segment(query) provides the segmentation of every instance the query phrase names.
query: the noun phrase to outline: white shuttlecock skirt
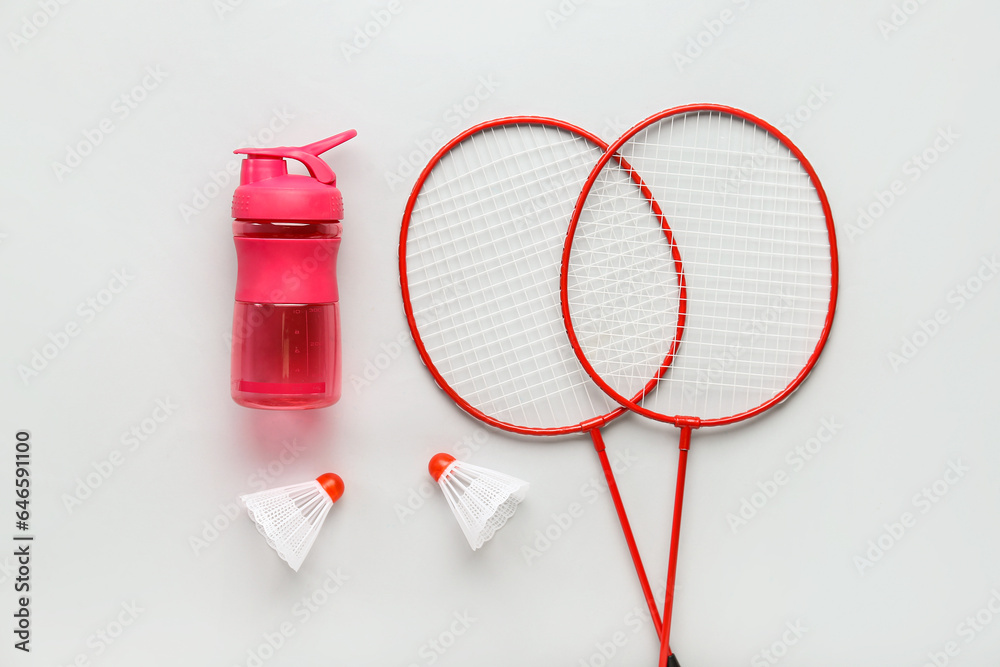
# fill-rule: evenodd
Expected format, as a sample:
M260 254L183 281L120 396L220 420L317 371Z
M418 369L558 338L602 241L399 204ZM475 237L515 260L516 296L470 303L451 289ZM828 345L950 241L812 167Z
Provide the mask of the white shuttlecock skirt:
M298 571L312 546L333 504L329 496L318 481L312 481L241 496L241 500L248 510L248 514L268 543L293 570Z
M517 507L525 498L529 484L523 480L495 471L455 460L441 475L438 482L449 505L472 549L477 550L499 530L515 512Z

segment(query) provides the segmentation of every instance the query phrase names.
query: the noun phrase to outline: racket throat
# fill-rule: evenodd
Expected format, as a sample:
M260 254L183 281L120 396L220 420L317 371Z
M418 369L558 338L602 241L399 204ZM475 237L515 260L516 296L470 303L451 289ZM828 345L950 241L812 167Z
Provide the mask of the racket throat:
M680 449L687 449L690 442L691 431L701 427L702 421L700 418L691 416L677 416L671 421L681 429L680 444Z
M602 451L604 447L599 431L599 429L606 425L613 419L618 416L618 412L616 411L611 413L603 415L581 422L578 426L581 432L590 434L596 447L600 444L598 451Z

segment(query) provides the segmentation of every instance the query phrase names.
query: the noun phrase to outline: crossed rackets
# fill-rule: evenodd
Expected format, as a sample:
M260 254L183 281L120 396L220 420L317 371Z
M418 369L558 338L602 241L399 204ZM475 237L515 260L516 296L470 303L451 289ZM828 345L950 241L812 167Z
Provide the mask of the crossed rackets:
M688 453L693 430L738 422L756 416L786 399L813 369L829 334L836 305L838 265L832 213L821 183L801 151L773 126L743 111L719 105L699 104L672 108L645 119L609 145L587 131L556 119L526 116L497 119L470 128L442 147L419 176L405 208L399 249L400 277L406 316L420 356L439 386L466 412L492 426L525 435L591 435L660 644L659 667L679 664L669 644ZM628 411L680 428L679 453L665 599L660 615L605 448L600 428Z

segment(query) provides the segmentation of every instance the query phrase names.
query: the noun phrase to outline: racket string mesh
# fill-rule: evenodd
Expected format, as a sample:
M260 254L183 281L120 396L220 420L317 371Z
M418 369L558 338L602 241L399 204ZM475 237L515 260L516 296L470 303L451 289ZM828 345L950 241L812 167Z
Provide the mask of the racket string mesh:
M678 339L678 314L681 304L680 276L672 250L680 255L686 287L685 316L677 354L654 390L641 403L643 408L661 415L722 419L754 409L781 394L804 369L822 337L831 299L831 245L826 216L817 191L801 161L771 133L751 122L723 112L705 111L669 116L646 127L620 147L618 154L644 180L662 211L662 219L643 201L624 197L622 170L613 159L596 179L578 221L568 273L568 299L572 320L584 355L601 378L621 397L631 397L645 384ZM669 235L663 229L663 217L669 226Z
M430 361L453 391L474 408L499 421L520 427L543 429L572 426L614 410L617 405L595 386L583 371L570 346L560 312L559 267L568 222L584 181L603 150L582 136L548 125L523 122L484 129L466 138L441 157L427 177L411 210L406 245L406 278L414 321Z

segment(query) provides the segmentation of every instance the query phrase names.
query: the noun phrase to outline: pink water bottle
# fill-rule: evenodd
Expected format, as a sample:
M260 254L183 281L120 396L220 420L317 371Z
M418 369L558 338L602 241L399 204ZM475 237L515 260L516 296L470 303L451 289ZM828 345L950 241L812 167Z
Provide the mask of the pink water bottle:
M232 210L238 269L233 326L231 392L235 401L243 406L267 409L307 409L333 405L341 395L341 355L336 260L341 238L343 207L334 172L319 155L357 135L351 130L303 147L245 148L234 152L246 156L242 163L240 183L234 194ZM285 158L299 161L307 167L309 175L288 174Z

